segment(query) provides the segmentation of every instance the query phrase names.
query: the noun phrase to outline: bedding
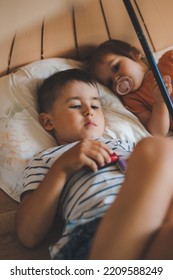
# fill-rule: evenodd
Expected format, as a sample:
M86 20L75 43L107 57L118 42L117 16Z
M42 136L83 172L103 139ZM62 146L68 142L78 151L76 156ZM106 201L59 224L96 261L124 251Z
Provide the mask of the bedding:
M0 186L3 191L16 201L20 201L21 185L21 180L23 172L27 163L35 153L53 146L56 145L55 140L41 126L38 120L38 117L36 101L36 87L42 80L55 72L64 70L68 68L84 67L84 63L72 59L56 58L50 58L48 59L36 61L20 68L14 72L1 78L0 79L0 100L1 98L0 108ZM105 115L106 121L105 136L112 138L120 138L132 140L136 143L141 139L150 135L134 115L125 109L118 98L112 94L112 92L100 84L98 86L102 99L102 104Z

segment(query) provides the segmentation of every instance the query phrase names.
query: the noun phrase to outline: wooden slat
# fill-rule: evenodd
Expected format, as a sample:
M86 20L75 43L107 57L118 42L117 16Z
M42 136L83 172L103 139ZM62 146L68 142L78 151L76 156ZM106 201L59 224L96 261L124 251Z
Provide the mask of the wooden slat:
M34 23L34 25L44 17L49 15L49 16L53 15L58 12L59 13L67 7L73 0L29 0L30 1L24 0L1 0L0 3L0 41L4 39L7 35L12 34L13 34L18 30L20 30L24 28L31 27Z
M76 6L75 9L75 17L76 27L77 37L77 41L79 48L79 54L81 58L82 58L89 54L91 48L99 44L103 41L108 39L108 36L101 9L99 0L94 0L92 1L87 3L87 5L80 6L80 7Z
M17 237L15 229L15 219L16 211L18 207L18 203L16 202L1 190L0 191L0 259L50 259L49 255L48 248L47 244L43 244L39 246L35 249L29 249L20 244Z
M173 18L172 14L173 8L173 1L171 0L164 0L166 1L160 0L144 0L146 1L141 0L137 0L137 3L141 11L145 21L145 23L148 29L156 50L157 51L170 46L173 45L173 33L172 29L173 25Z
M42 25L42 21L40 21L40 22L26 30L18 31L16 34L13 50L11 58L10 68L11 70L25 64L27 64L33 61L41 59L41 37Z
M0 43L0 76L3 75L7 74L8 70L9 54L10 56L11 47L13 42L14 34L12 37L12 35L10 36Z
M12 210L14 211L9 211L0 215L0 259L14 259L12 260L19 259L50 259L49 253L48 250L48 245L43 244L34 249L31 249L27 248L21 244L18 240L15 229L14 221L15 221L16 210Z
M111 38L113 39L117 39L126 41L135 45L136 46L140 46L139 41L136 34L132 24L126 10L122 0L102 0L102 2L106 17L110 33Z
M56 226L56 222L53 226L52 229L45 240L40 245L33 249L27 248L20 243L17 237L15 229L15 217L17 209L19 204L11 198L0 189L0 260L6 260L13 259L11 260L34 259L50 259L48 247L51 244L55 242L60 234L60 230Z
M55 17L51 18L46 18L44 22L43 46L43 56L44 58L55 57L68 57L75 58L76 54L74 36L73 26L72 19L72 7L71 7L63 13L59 14Z
M70 7L65 11L60 13L59 11L54 15L45 18L43 44L43 58L54 57L65 57L76 58L77 51L75 46L79 47L79 52L80 58L84 58L88 54L89 54L93 47L108 39L109 37L105 24L100 3L101 2L108 26L111 38L122 39L140 47L140 44L122 0L94 0L90 1L82 1L80 6L76 5L74 11L75 22L73 22L72 13L72 7ZM24 30L17 30L16 37L12 54L11 59L9 59L10 52L14 36L14 33L0 42L0 75L6 74L8 69L8 63L10 60L10 66L9 70L13 69L41 58L41 42L42 20L39 23L35 22L26 29ZM173 0L136 0L144 18L147 27L154 43L156 50L160 50L173 44L172 28L173 16L172 18ZM76 38L74 35L74 27L76 27ZM76 0L72 2L76 4Z
M5 213L3 212L7 212L12 210L16 210L18 206L18 203L9 197L4 191L0 189L0 214Z

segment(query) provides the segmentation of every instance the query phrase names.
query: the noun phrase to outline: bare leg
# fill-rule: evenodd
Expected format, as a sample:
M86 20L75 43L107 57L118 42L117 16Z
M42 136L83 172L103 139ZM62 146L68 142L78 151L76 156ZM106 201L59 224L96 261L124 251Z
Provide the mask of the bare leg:
M144 258L147 259L153 259L168 260L168 259L172 260L173 258L173 202L172 202L165 220L161 228L153 240L153 242L151 242L149 247L146 251L144 255Z
M173 197L173 171L171 170L173 165L173 141L169 139L163 138L152 137L143 140L139 143L129 160L127 173L125 181L117 198L104 217L94 239L90 257L92 259L138 259L142 258L143 254L150 243L151 237L159 231L165 219ZM172 260L173 258L173 250L172 252Z

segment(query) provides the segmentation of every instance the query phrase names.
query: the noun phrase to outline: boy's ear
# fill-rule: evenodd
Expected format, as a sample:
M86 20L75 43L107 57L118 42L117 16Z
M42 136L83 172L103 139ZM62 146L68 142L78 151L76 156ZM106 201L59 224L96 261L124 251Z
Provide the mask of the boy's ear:
M46 131L50 131L53 130L53 126L49 116L47 113L40 113L39 118L39 120L41 124Z

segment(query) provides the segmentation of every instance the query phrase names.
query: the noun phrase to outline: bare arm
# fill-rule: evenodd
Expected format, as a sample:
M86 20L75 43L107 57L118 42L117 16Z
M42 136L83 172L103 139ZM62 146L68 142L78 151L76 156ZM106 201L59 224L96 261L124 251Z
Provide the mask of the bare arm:
M19 238L23 244L29 247L33 247L43 240L47 234L53 222L56 213L57 205L67 175L63 171L58 168L59 167L58 162L56 162L49 171L37 189L24 196L20 205L18 211L16 218L16 227Z
M109 155L112 151L108 149L106 145L95 140L83 140L63 154L62 156L57 159L50 169L45 177L36 190L31 192L23 198L18 211L16 218L16 227L19 238L23 244L29 247L35 247L38 243L44 239L51 227L56 214L57 207L61 193L67 178L69 175L78 170L84 166L90 167L93 171L96 171L98 167L110 162L110 158Z
M160 135L164 136L168 133L170 125L170 118L168 110L158 87L157 82L156 84L155 80L151 88L151 92L153 96L154 103L153 104L152 113L148 110L147 110L137 115L139 119L150 133L153 135ZM163 78L169 94L173 93L172 92L171 78L168 76L166 76Z

